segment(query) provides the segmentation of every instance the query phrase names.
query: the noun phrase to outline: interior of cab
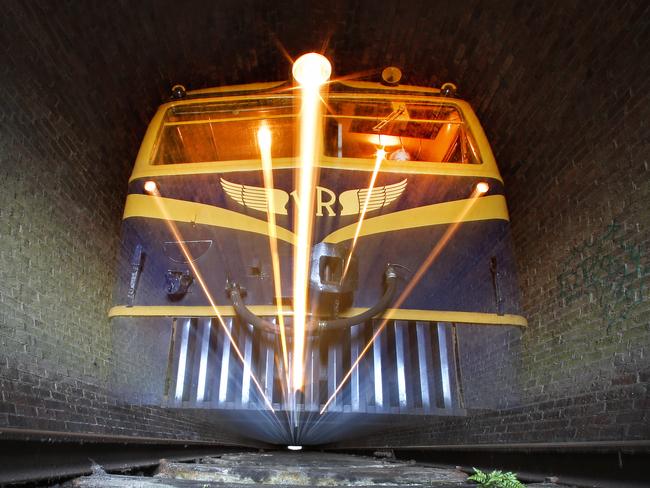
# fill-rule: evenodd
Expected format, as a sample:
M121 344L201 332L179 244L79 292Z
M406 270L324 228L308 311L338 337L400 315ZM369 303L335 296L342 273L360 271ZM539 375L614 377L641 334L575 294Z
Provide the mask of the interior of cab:
M388 160L467 164L480 164L476 145L457 108L449 104L382 100L363 100L339 98L327 102L323 115L323 151L325 156L343 158L374 158L377 149L384 148ZM155 150L153 161L155 165L247 160L260 158L256 138L258 129L263 125L270 129L272 136L272 155L276 158L294 157L297 153L298 107L291 98L281 99L259 99L242 102L190 104L173 107L167 111Z

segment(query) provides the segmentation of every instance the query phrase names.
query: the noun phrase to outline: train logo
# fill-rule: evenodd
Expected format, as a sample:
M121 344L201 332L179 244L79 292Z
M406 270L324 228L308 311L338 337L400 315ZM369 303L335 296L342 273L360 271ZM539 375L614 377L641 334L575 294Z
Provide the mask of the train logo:
M338 215L343 216L357 215L361 213L367 200L368 200L366 212L371 212L389 205L399 199L407 185L407 178L396 183L373 188L368 199L369 188L363 188L343 191L338 197L334 191L321 186L316 186L316 216L336 216L336 207L337 199L341 208ZM224 191L229 197L245 207L264 212L268 209L275 214L288 215L287 205L291 197L296 206L300 205L298 196L295 190L290 193L277 188L269 189L230 182L221 178L221 184Z

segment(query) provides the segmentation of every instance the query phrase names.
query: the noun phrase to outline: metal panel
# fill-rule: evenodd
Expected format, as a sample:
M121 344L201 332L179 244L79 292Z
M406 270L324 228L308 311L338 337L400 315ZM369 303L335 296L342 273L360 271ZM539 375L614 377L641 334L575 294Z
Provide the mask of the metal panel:
M449 356L450 352L448 346L449 324L445 323L437 323L438 338L438 342L440 358L441 376L442 389L444 405L445 408L451 408L452 404L451 382L450 371L450 360Z
M384 404L383 389L382 366L382 357L381 344L382 334L379 334L376 338L372 345L373 355L373 369L374 391L374 404L377 409L382 409ZM376 334L380 326L380 322L373 322L373 334Z
M307 363L307 378L305 386L305 404L306 408L310 408L316 410L320 409L320 354L319 347L309 347Z
M222 329L221 334L223 345L221 359L220 379L219 384L218 403L223 405L226 401L228 392L228 388L230 368L231 344L228 336ZM223 318L225 325L229 333L232 334L233 318Z
M460 393L460 385L461 381L458 377L458 366L457 362L458 360L456 346L456 324L452 323L448 327L447 341L447 345L449 353L448 357L449 365L449 372L451 395L451 408L455 408L459 407L461 402Z
M189 337L191 322L191 318L183 318L181 325L181 337L178 362L178 366L176 378L176 384L174 398L177 401L182 401L185 385L185 381L187 361L187 357Z
M176 383L178 372L181 341L182 331L182 318L173 318L171 328L172 326L169 356L169 362L167 370L167 375L164 394L165 397L169 403L175 403Z
M275 339L273 334L267 333L261 333L263 340L260 346L261 361L260 362L263 373L262 380L263 384L262 387L265 395L272 403L274 384L274 369L275 365L274 363L275 359L274 352Z
M383 321L377 320L354 325L344 332L324 334L312 338L306 351L304 395L297 395L292 406L292 395L284 391L285 374L278 336L255 329L252 325L241 324L234 318L224 318L224 324L232 339L214 318L177 318L175 322L174 342L170 347L170 359L168 387L169 401L187 407L208 405L223 409L239 409L260 408L264 402L262 396L253 392L251 381L256 377L264 394L278 410L295 408L310 412L319 411L327 399L340 389L327 408L331 411L391 413L431 413L438 409L454 410L459 408L458 382L452 324L422 322L390 321L369 347L367 353L350 372L346 383L341 387L342 378L358 359L366 343L377 333ZM232 340L239 345L244 360L242 364L234 355Z
M252 362L253 326L249 324L245 324L243 333L244 335L244 359L241 388L241 402L243 406L247 406L249 402L250 396L251 372Z
M198 377L196 399L197 402L203 402L206 396L206 385L207 373L208 357L210 348L210 344L212 321L210 318L199 319L200 341L201 339L200 350L200 357Z
M327 378L328 397L331 397L335 392L342 377L342 344L336 340L328 346L328 355ZM333 409L342 405L342 392L339 392L330 404Z
M350 399L352 411L360 411L360 364L351 371L350 384L351 395ZM359 356L361 348L361 336L363 324L359 324L351 327L350 358L351 368L355 363Z
M432 372L432 355L433 351L431 343L431 337L430 330L431 324L428 322L417 322L416 326L418 357L418 365L420 389L423 410L430 410L432 402L431 403L430 389Z
M397 373L398 403L400 408L407 408L406 359L407 352L406 350L408 327L408 322L402 321L394 321L395 339L396 363Z

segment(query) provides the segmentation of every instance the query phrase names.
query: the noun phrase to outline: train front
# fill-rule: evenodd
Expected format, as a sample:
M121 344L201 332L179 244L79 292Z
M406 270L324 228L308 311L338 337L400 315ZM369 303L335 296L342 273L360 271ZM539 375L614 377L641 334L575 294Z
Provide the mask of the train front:
M526 327L520 311L503 184L485 135L469 104L454 98L452 84L439 89L364 82L327 82L328 69L315 54L295 70L296 84L270 83L186 92L179 86L172 101L161 106L147 130L130 182L125 209L112 317L114 346L120 367L113 379L127 400L184 409L257 439L275 443L325 443L391 422L427 415L465 415L457 331L464 324Z

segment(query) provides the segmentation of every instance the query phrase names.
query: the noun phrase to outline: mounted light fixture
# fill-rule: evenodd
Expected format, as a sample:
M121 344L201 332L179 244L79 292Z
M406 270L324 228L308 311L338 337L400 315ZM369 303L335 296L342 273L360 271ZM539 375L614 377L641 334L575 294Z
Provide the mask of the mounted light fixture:
M144 183L144 191L149 194L153 194L152 195L157 193L157 185L154 181L150 180L149 180Z
M387 67L383 70L381 75L383 83L389 86L397 86L402 78L402 73L400 69L394 66L389 66L391 67Z
M484 182L478 182L476 186L476 192L479 194L484 194L488 192L489 188L489 187L488 183Z
M320 54L312 52L300 56L294 63L292 73L295 79L300 85L312 87L321 85L327 81L331 74L331 64L327 58Z

